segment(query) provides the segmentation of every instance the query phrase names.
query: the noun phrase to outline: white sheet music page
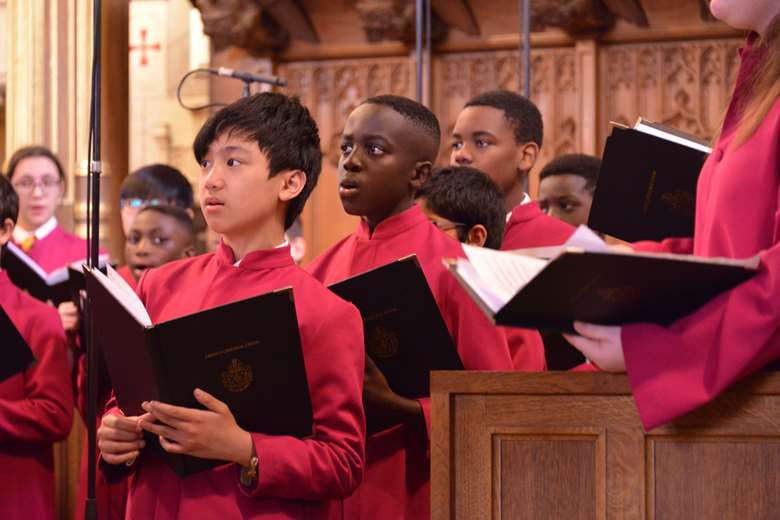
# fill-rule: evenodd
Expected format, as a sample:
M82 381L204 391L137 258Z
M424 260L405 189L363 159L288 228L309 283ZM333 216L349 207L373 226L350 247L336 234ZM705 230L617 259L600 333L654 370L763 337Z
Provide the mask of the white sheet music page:
M537 258L518 255L512 253L471 246L464 244L463 247L470 263L473 267L486 289L495 295L503 306L524 286L547 265L547 261Z
M580 225L565 243L557 246L552 246L511 250L509 253L513 254L545 259L551 259L563 253L566 249L573 248L581 249L588 252L612 252L611 247L595 232L585 225Z
M95 277L114 297L142 326L147 327L152 326L152 321L148 313L143 304L136 294L123 278L109 265L106 265L107 274L105 275L97 269L93 270Z

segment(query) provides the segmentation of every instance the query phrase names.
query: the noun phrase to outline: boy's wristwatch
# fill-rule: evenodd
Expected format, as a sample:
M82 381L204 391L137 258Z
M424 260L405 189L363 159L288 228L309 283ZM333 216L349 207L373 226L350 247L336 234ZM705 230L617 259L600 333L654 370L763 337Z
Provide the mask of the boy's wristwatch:
M241 485L248 487L254 487L258 478L258 471L259 461L253 445L252 451L252 455L247 466L242 466L241 469L239 478Z

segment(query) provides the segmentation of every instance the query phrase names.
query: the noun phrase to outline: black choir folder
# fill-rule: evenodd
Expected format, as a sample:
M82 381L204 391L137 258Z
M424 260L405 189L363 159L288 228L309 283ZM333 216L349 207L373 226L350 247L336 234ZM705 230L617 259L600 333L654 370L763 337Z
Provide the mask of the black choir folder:
M71 263L48 273L15 244L8 242L0 256L0 266L7 271L10 280L18 287L26 291L35 298L45 302L50 300L55 306L67 301L78 301L76 296L79 290L85 288L85 281L82 269L83 260ZM108 260L102 254L99 259L99 264L103 270Z
M445 324L416 256L412 255L328 286L334 293L355 305L363 317L366 354L372 359L386 378L391 389L399 395L410 399L430 396L429 378L431 370L462 370L463 366L454 343ZM368 431L375 432L392 425L378 423L367 409Z
M193 391L197 386L227 404L241 427L248 431L305 438L313 434L313 415L292 290L288 288L213 308L154 325L139 298L112 268L106 275L91 269L87 271L88 293L92 299L97 341L105 361L119 406L125 415L142 415L142 401L156 400L181 406L203 408L194 398ZM172 467L181 477L219 465L225 462L164 453Z
M4 381L9 378L27 369L33 364L35 360L30 348L7 314L4 309L0 305L0 338L2 338L3 362L0 366L0 382Z
M598 181L587 226L593 229L629 242L644 240L659 240L671 237L692 237L694 229L696 187L699 174L705 160L711 149L704 141L669 127L640 119L633 128L614 128L606 143Z
M574 333L573 320L608 325L619 325L637 322L667 324L692 312L720 293L741 283L755 274L758 262L757 258L742 260L696 257L685 255L634 253L613 250L589 229L582 225L570 240L562 246L505 252L464 246L468 259L444 260L450 270L483 310L499 325Z

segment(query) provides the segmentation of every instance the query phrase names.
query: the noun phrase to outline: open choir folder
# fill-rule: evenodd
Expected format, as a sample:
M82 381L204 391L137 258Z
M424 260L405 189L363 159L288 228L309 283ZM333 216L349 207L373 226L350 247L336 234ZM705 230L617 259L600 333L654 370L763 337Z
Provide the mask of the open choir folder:
M142 401L156 400L181 406L203 408L194 398L193 391L197 386L228 405L238 424L247 431L304 438L313 435L313 416L292 291L288 288L213 308L154 325L140 299L119 275L109 266L107 276L96 270L87 269L87 285L96 324L96 339L107 367L119 407L127 415L142 415ZM226 462L164 453L174 470L182 477Z
M756 271L759 259L738 260L680 255L623 252L612 249L588 228L581 226L567 243L561 246L503 252L463 245L469 259L445 259L445 264L471 296L496 324L510 326L574 333L573 322L579 321L608 325L620 325L635 322L650 322L664 325L688 314L719 294L752 277Z
M3 361L0 365L0 383L11 377L29 368L35 361L32 351L3 308L0 305L0 339L2 337Z
M6 270L11 281L18 287L26 291L35 298L45 302L50 300L55 306L67 301L77 301L76 294L86 286L82 266L84 260L70 263L48 273L14 243L8 241L0 258L0 267ZM108 259L106 255L100 255L99 260L99 266L104 270Z
M694 229L696 186L701 168L711 149L706 142L676 129L639 118L633 128L614 128L606 142L598 181L587 226L593 229L629 242L644 240L659 240L672 237L692 237Z
M454 343L447 328L416 256L412 255L344 280L328 287L337 295L355 305L363 317L366 354L372 359L386 378L391 389L399 395L412 399L430 396L429 378L431 370L462 370L463 366ZM371 433L382 429L367 410L367 419Z

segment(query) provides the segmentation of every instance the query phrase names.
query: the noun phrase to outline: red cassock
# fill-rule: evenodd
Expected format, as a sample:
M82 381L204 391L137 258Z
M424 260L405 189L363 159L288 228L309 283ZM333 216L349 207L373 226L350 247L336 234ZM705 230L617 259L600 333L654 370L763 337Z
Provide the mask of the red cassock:
M506 225L501 247L502 250L508 250L559 245L568 240L575 230L572 226L558 219L549 216L542 212L537 202L530 202L516 206L513 210ZM546 367L543 341L539 333L534 330L507 327L502 328L505 332L511 355L514 369L518 371L544 371Z
M306 269L327 285L383 265L413 253L417 255L432 292L466 369L510 371L512 367L504 336L487 318L443 266L442 259L464 256L461 245L433 226L418 207L413 207L380 223L371 235L366 223L362 221L356 231L330 248ZM419 399L423 409L428 432L405 425L400 425L370 436L366 444L366 473L363 483L353 495L345 501L345 519L387 520L430 518L430 461L428 456L430 423L429 398Z
M36 360L35 364L27 370L0 383L0 516L5 520L53 519L55 515L53 459L52 444L66 437L71 429L73 413L73 397L65 334L56 310L24 293L12 284L4 271L0 270L0 304L31 348Z
M341 518L341 499L349 495L361 481L364 463L365 420L362 405L362 386L364 367L362 323L359 313L352 305L340 299L294 264L288 246L248 253L236 268L232 250L222 243L217 252L174 262L146 272L139 283L138 292L154 322L161 322L286 287L292 287L314 417L314 434L307 439L251 433L259 463L259 479L255 488L244 488L239 481L239 466L231 463L181 479L155 452L143 452L130 477L126 517L134 519L309 519ZM101 469L108 474L123 467L110 467L101 462ZM120 413L111 399L107 413Z
M34 242L31 248L27 252L28 256L36 262L47 272L51 272L72 262L78 261L86 258L87 250L87 244L85 240L75 235L64 231L58 223L53 230L45 237Z
M635 324L622 327L622 341L628 374L644 428L651 429L710 401L732 383L770 363L780 355L780 102L776 102L753 136L741 146L732 147L740 101L745 92L746 78L765 53L751 46L751 40L742 52L742 64L735 93L720 137L699 176L693 253L699 256L712 257L744 258L760 255L760 271L754 278L712 300L697 311L666 328L650 324Z
M513 208L509 219L506 225L501 247L502 250L510 250L537 247L553 246L562 244L568 240L574 232L575 228L560 220L549 216L542 212L536 201L519 205Z

